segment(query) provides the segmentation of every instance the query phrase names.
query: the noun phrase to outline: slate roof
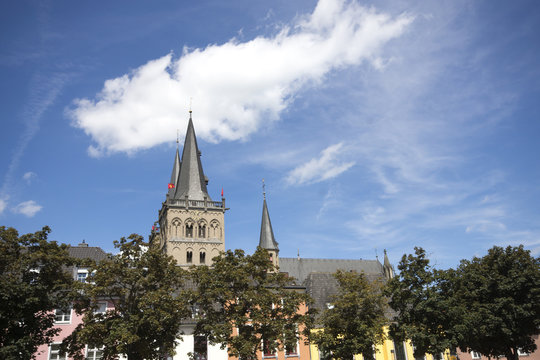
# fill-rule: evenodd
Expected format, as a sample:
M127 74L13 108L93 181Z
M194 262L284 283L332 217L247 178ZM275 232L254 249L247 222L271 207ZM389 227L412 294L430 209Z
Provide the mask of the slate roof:
M278 250L279 252L278 244L275 239L271 223L267 206L266 199L264 199L263 204L263 208L261 224L260 240L259 245L261 248L269 250Z
M181 165L178 148L177 148L174 161L173 168L171 175L170 183L174 186L168 190L167 198L173 198L175 193L179 176Z
M207 192L206 179L202 168L202 164L200 158L201 153L198 148L198 147L194 128L190 112L190 117L184 143L180 168L174 199L178 200L185 199L186 194L190 200L198 200L203 201L205 196L209 202L211 199Z
M378 275L383 276L384 273L382 264L377 260L372 260L352 259L348 260L342 259L321 259L299 258L288 258L280 257L279 262L280 272L285 272L297 279L297 282L301 284L305 282L308 277L311 273L333 273L339 270L343 270L347 271L352 270L359 272L363 271L367 275L375 274Z
M70 246L68 249L69 256L80 259L90 259L96 261L100 261L108 257L108 254L99 247L79 246Z

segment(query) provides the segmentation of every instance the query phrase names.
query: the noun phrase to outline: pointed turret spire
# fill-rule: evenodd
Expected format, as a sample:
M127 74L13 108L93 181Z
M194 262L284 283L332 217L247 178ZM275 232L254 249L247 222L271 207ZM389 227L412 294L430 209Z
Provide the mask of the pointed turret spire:
M179 151L177 146L174 162L169 185L169 190L167 196L167 198L173 198L176 190L176 188L178 185L178 180L181 166L179 152ZM178 145L178 141L177 139L177 143Z
M205 174L204 175L200 158L201 153L198 148L190 109L190 116L182 153L181 165L178 177L174 199L183 199L187 196L191 200L204 200L205 198L210 201L212 201L207 191Z
M260 239L259 246L267 250L274 250L279 251L278 244L275 239L270 219L266 201L266 198L264 198L263 203L263 208L261 226Z
M384 262L383 267L384 273L387 279L392 279L394 276L394 271L392 266L388 258L386 249L384 249Z

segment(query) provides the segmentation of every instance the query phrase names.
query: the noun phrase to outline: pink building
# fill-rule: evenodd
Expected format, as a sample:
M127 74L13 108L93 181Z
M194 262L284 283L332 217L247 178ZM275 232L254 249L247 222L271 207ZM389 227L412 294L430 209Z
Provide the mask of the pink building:
M535 339L535 343L537 347L536 351L532 353L518 352L520 360L540 360L540 335L536 335L532 337ZM470 351L472 352L462 352L458 351L457 353L459 360L491 360L487 357L482 355L476 352ZM506 359L506 357L502 357L498 358L499 360ZM498 359L493 359L496 360Z
M82 320L82 316L77 315L73 309L56 309L55 312L56 321L55 326L61 330L58 335L54 338L52 343L40 346L36 355L36 360L65 360L70 359L64 354L59 353L58 348L63 339L71 333ZM69 252L70 256L80 259L90 259L100 261L108 256L100 247L90 247L84 242L75 247L70 247ZM72 271L74 279L84 282L88 274L88 269L79 267L74 267L69 271ZM96 360L101 359L101 353L99 349L94 349L85 347L85 357L90 360ZM97 311L105 311L113 306L111 303L104 301L98 305L101 307Z

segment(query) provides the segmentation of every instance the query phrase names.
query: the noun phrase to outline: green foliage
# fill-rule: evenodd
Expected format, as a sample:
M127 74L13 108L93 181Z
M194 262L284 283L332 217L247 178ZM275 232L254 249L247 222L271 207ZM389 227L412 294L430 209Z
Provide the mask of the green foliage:
M72 275L66 272L66 266L70 264L66 244L59 245L53 241L48 241L49 228L45 227L40 231L19 237L18 233L15 229L2 226L0 232L0 359L29 359L33 358L38 346L51 341L52 337L60 331L54 328L54 308L63 308L70 304L69 298L65 296L73 281Z
M447 349L455 347L454 335L451 329L451 324L460 313L456 313L457 308L452 306L451 274L433 269L430 265L423 249L415 247L415 255L404 255L398 266L399 274L388 282L386 292L390 299L389 305L396 313L390 328L390 337L400 341L411 340L415 347L415 356L421 356L426 353L439 354Z
M540 323L540 259L532 257L529 252L522 247L509 247L505 249L500 247L494 247L488 251L487 255L481 258L474 257L471 261L463 260L457 271L455 286L455 296L459 301L463 313L459 330L463 335L459 342L460 347L464 350L471 349L488 356L504 355L509 359L518 359L517 349L532 353L536 348L532 336L539 333Z
M83 322L64 342L64 346L75 359L83 359L83 351L85 344L92 344L98 347L104 346L103 359L116 359L119 354L124 354L130 359L153 359L166 354L173 354L182 321L191 314L187 299L183 293L182 286L187 273L177 266L173 258L152 247L148 248L141 236L133 234L114 243L115 247L119 249L119 253L99 263L91 268L92 274L86 283L77 285L78 300L74 304L76 311L84 315ZM114 309L108 309L106 313L95 313L99 301L108 301L114 304Z
M462 261L458 269L442 271L433 269L425 257L425 250L415 247L415 255L404 256L398 267L400 274L388 283L388 293L391 297L390 305L397 313L391 326L391 335L399 339L411 339L415 347L415 355L420 355L426 352L434 354L458 346L464 351L473 350L493 358L503 354L510 360L518 360L517 349L530 352L536 348L532 337L539 333L540 323L540 260L531 256L522 246L505 248L493 247L485 257Z
M322 314L319 320L322 330L310 333L310 341L316 343L320 350L326 353L331 353L334 359L352 359L354 354L362 354L366 360L373 358L373 345L382 344L385 338L384 327L388 323L385 314L387 304L382 292L382 285L380 281L369 282L364 273L337 271L334 275L339 285L339 292L333 298L331 305Z
M258 248L252 256L246 255L242 250L228 251L213 259L212 267L201 266L190 269L197 287L194 297L200 313L195 330L196 334L206 336L211 344L220 344L223 348L228 347L229 354L244 359L255 359L262 346L263 342L280 349L295 347L299 338L299 330L310 323L310 315L300 312L301 306L309 301L308 295L290 286L292 280L284 274L277 272L272 263L266 250ZM241 330L235 335L236 329Z

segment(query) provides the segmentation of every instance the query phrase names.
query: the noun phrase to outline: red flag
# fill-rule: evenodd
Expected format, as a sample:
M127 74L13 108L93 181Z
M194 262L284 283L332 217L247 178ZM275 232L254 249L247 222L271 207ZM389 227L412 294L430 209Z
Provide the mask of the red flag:
M155 230L155 226L152 226L152 230L154 231Z
M173 183L169 183L168 185L168 189L172 189L176 187L175 186Z
M224 194L223 190L223 187L222 186L221 193L222 198Z

